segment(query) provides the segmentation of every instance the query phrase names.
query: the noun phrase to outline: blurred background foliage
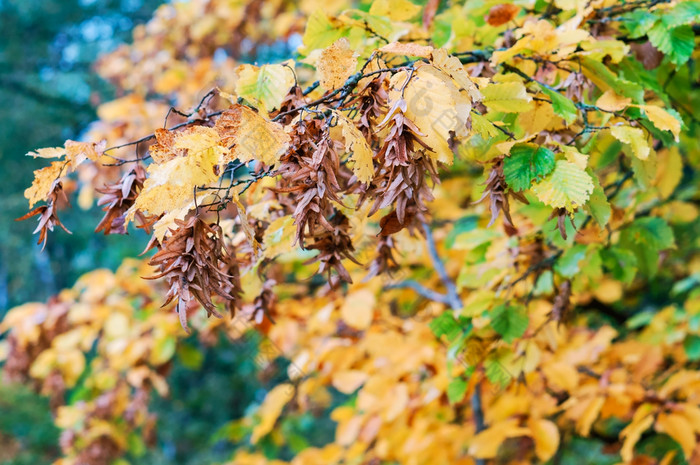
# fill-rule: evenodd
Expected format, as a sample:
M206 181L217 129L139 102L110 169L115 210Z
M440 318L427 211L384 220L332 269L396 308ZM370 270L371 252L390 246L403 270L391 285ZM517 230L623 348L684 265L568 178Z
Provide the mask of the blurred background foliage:
M77 139L95 117L98 103L114 98L114 89L93 71L92 64L97 56L128 40L134 25L149 20L161 0L0 0L0 121L0 170L5 174L0 190L3 199L0 217L0 320L9 308L27 301L40 301L73 283L81 274L98 267L116 268L124 256L138 254L137 241L126 240L122 237L92 234L102 212L96 207L87 218L78 208L65 210L66 223L71 225L72 235L58 234L52 237L43 254L32 235L35 222L14 222L28 208L23 193L34 171L42 166L42 161L23 156L37 147L62 145L66 139ZM156 447L133 458L132 463L155 464L175 463L202 464L229 458L233 445L226 434L213 435L212 428L223 428L232 411L240 415L255 399L264 397L263 384L251 382L255 366L247 351L220 350L212 349L203 351L190 345L191 350L182 349L173 370L172 399L160 400L153 407L160 419ZM59 432L50 416L48 400L37 395L29 387L0 384L0 465L48 464L59 458ZM192 369L204 369L201 376L191 376Z
M37 147L62 145L66 139L77 139L96 116L95 109L98 103L114 98L114 89L94 72L92 64L98 55L113 50L119 44L129 39L134 25L148 21L161 0L0 0L0 142L0 169L5 175L0 187L2 205L0 212L0 319L10 307L31 300L44 300L62 288L72 285L78 276L97 267L115 268L124 256L139 253L133 242L91 234L99 217L99 209L94 207L93 215L80 221L70 221L85 213L76 208L65 212L66 224L70 224L73 235L62 234L52 237L42 255L31 234L36 222L14 222L27 210L27 202L23 195L34 170L42 166L42 161L23 156Z

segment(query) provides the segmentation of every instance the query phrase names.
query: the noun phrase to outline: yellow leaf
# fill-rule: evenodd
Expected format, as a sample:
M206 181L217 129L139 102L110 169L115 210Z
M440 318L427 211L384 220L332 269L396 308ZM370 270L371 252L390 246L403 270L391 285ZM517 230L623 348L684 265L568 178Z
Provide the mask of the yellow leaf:
M529 111L532 107L532 98L527 92L523 83L518 81L510 81L512 82L495 83L487 85L480 90L484 97L483 102L490 110L509 113L516 113Z
M338 372L333 374L332 381L333 386L339 391L345 394L351 394L356 390L366 381L369 376L367 373L359 370L349 370Z
M30 209L38 202L46 200L46 199L52 190L54 181L58 180L63 173L63 168L66 167L66 162L62 161L54 161L48 166L35 171L34 172L34 179L31 186L25 190L24 195L29 201Z
M556 162L554 170L541 181L531 187L532 190L542 202L555 208L566 208L567 210L572 211L586 203L594 188L593 182L590 175L576 165L567 161L561 160Z
M417 68L404 90L403 97L407 104L405 114L408 119L414 122L424 136L423 140L432 150L429 155L441 163L451 164L453 160L453 153L448 141L454 136L462 137L467 135L466 125L469 119L471 108L470 98L464 93L460 93L453 80L436 68L430 65L425 65ZM400 90L404 85L409 75L403 71L394 75L391 80L392 89L390 93L389 104L390 108L398 100L402 98Z
M552 362L542 367L542 371L549 382L556 388L570 392L575 390L578 386L579 380L579 375L576 369L571 365L564 362Z
M370 14L380 16L387 17L395 21L406 21L415 17L421 10L421 6L415 4L408 0L375 0L372 4L369 11Z
M29 152L25 155L30 156L36 158L58 158L64 156L66 152L65 148L61 147L55 147L51 148L40 148L33 152Z
M661 197L665 199L669 198L681 181L683 173L683 161L678 148L674 146L662 151L658 152L658 169L655 180L655 184Z
M596 106L603 110L612 112L616 112L624 110L631 102L630 98L621 97L615 93L612 89L608 89L597 99Z
M343 303L341 309L341 315L343 320L350 326L356 329L362 330L368 328L372 321L374 314L374 308L376 304L376 300L374 295L370 290L362 289L349 294Z
M357 58L358 54L350 48L349 41L345 38L340 38L331 45L323 50L320 55L317 67L320 78L321 86L329 90L336 89L342 86L351 75L354 74L357 67Z
M654 416L652 415L640 416L640 419L636 413L635 417L631 423L621 431L620 436L624 441L620 453L622 458L626 463L632 460L634 456L634 447L641 437L641 435L654 423ZM640 409L644 407L643 405Z
M186 131L180 133L176 133L173 145L175 149L182 149L187 150L189 154L196 154L200 152L214 148L221 154L225 151L224 147L220 146L220 137L216 130L212 128L203 126L192 126Z
M70 160L73 169L86 159L95 161L102 156L106 147L106 141L104 140L99 143L85 142L80 142L69 140L67 140L65 144L66 155L68 160Z
M613 126L610 130L613 137L626 144L630 145L635 156L641 160L646 160L648 157L650 152L650 148L644 132L641 128L637 128L629 126Z
M238 67L236 71L238 76L236 83L236 94L260 106L263 111L270 112L274 109L279 107L282 101L292 87L296 82L293 70L288 66L276 64L265 65L258 67L249 64L245 64Z
M482 458L486 459L495 457L501 444L508 438L529 435L531 429L518 426L518 420L506 420L493 425L478 434L473 438L467 453L475 458Z
M183 216L193 206L196 188L208 185L216 181L219 177L216 168L220 162L221 147L215 146L182 157L178 157L161 164L152 163L147 169L148 175L141 192L134 204L127 213L126 218L127 222L131 221L138 210L146 212L152 215L158 215L170 212L169 225L161 220L159 230L163 235L173 223L176 216Z
M406 43L402 42L392 42L382 47L379 51L385 53L399 55L414 56L424 58L430 58L434 50L434 48L430 46L425 46L410 42Z
M483 100L483 96L474 82L471 78L458 58L449 54L444 48L433 50L430 57L430 62L436 67L451 77L457 84L460 91L466 91L473 103Z
M338 123L342 129L342 133L345 140L345 144L347 152L352 152L352 168L359 181L366 184L370 182L374 177L373 152L370 146L362 134L352 121L339 112L334 112L338 119Z
M264 249L264 256L267 258L273 258L279 255L293 251L293 247L296 228L294 225L294 220L292 216L284 216L274 220L268 227L265 232L263 239Z
M582 415L576 420L576 431L582 436L587 437L593 424L597 418L605 401L605 398L601 396L596 396L590 400Z
M260 246L256 238L255 231L249 222L245 206L241 202L237 192L232 192L232 200L236 207L241 227L248 241L252 248L255 255L259 252Z
M659 107L651 105L639 105L644 111L649 120L660 130L670 131L674 135L676 142L678 142L681 128L681 122L672 115L663 109Z
M694 432L700 433L700 407L690 404L686 403L681 405L681 414L684 415L691 425L693 425Z
M661 412L656 419L655 429L661 433L666 433L680 445L686 458L689 459L692 454L696 444L695 432L693 426L686 417L680 414L674 413L665 414Z
M215 127L221 138L221 142L224 146L233 148L221 160L226 163L236 160L246 163L252 160L258 160L269 166L275 165L283 153L287 150L290 139L288 135L280 124L270 121L246 106L237 104L223 114L217 121Z
M535 443L535 452L538 458L543 462L548 461L556 452L558 448L560 439L560 434L556 425L551 421L543 419L531 420L529 424L532 436Z
M294 392L294 387L290 384L282 384L275 387L268 392L262 404L258 410L257 414L260 418L260 423L256 425L253 429L251 437L251 443L255 444L261 438L272 430L285 405L292 399Z

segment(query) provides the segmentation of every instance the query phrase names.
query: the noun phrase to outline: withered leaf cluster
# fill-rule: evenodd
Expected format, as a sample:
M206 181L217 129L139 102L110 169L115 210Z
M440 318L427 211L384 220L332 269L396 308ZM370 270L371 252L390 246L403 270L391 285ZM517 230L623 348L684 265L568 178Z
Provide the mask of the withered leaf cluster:
M126 234L125 219L125 214L134 203L142 188L146 177L145 169L140 165L136 165L133 169L125 173L118 183L96 190L104 195L98 202L98 206L104 206L103 209L106 213L96 228L95 232L103 231L105 235L112 234ZM142 225L150 223L142 211L136 211L136 217Z
M165 306L177 298L177 310L183 327L187 329L187 305L195 299L207 310L208 315L220 316L211 298L214 294L230 302L235 302L240 292L240 284L236 275L227 274L231 272L236 273L235 256L229 254L223 242L221 228L216 224L208 224L198 216L194 215L185 220L176 220L177 228L165 238L158 252L154 255L149 263L158 268L159 272L147 279L166 278L170 287L166 296Z
M57 214L58 203L61 202L68 204L68 200L63 189L62 183L57 179L52 185L51 191L46 200L46 205L39 206L14 221L21 221L39 214L39 223L33 233L34 234L39 233L39 238L37 244L42 244L42 250L45 248L48 237L48 232L54 230L55 226L59 226L67 233L72 234L61 222Z
M480 202L489 197L491 216L488 226L492 225L498 217L501 211L504 217L504 227L507 233L511 235L515 234L517 230L510 215L510 210L509 195L526 204L529 203L522 193L509 190L505 178L503 168L503 159L499 158L492 164L483 194L481 198L476 202Z
M388 129L388 133L381 148L376 155L376 172L369 192L375 199L370 211L370 215L385 207L395 206L395 211L390 213L382 228L382 235L392 234L406 227L413 229L417 222L425 221L425 215L428 209L426 203L433 199L428 180L439 183L435 164L426 153L432 150L421 138L423 135L415 124L405 116L407 105L405 99L399 99L389 111L384 120L379 124L378 129Z

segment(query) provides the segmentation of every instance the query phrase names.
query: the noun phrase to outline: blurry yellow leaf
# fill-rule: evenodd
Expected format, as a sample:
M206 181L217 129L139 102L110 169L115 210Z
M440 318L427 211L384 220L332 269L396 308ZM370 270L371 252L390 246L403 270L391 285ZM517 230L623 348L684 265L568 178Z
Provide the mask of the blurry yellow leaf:
M55 147L51 148L40 148L33 152L29 152L25 155L30 156L36 158L58 158L64 156L66 152L65 148L61 147Z
M564 362L554 362L543 366L542 370L545 376L552 386L561 390L572 392L578 387L579 375L575 368L571 365Z
M491 110L499 112L516 113L529 111L532 107L532 98L527 92L525 87L522 82L517 81L490 84L481 89L484 98L483 103Z
M654 422L654 415L641 416L638 419L636 413L635 416L630 424L621 431L620 436L624 441L620 452L622 459L626 462L631 461L634 455L634 447L641 437L641 436ZM640 409L644 407L643 405Z
M687 460L690 458L696 445L696 440L694 428L685 416L675 413L660 413L656 420L655 429L661 433L666 433L680 445Z
M369 13L373 15L387 17L395 21L406 21L415 17L422 9L420 5L417 5L408 0L374 0L370 8Z
M354 74L357 67L357 58L358 54L350 48L349 41L345 38L341 38L323 50L320 55L317 68L319 73L321 86L329 90L336 89L342 86L351 75Z
M674 135L676 141L678 142L681 128L681 122L665 110L659 107L651 105L639 105L644 111L649 120L659 129L669 131Z
M677 147L671 147L658 153L658 170L656 176L655 183L662 199L667 199L671 196L682 179L683 173L683 160Z
M294 224L294 220L292 216L284 216L274 220L268 227L265 232L263 239L264 251L265 258L273 258L281 254L287 253L293 250L294 239L296 230L296 226Z
M492 458L496 456L499 448L507 438L530 435L530 429L518 426L518 420L506 420L492 425L485 430L479 433L473 438L468 450L468 453L475 458Z
M621 97L615 93L612 89L608 89L597 99L596 106L603 110L612 112L616 112L624 110L631 102L631 98Z
M260 106L263 111L270 112L274 109L279 107L284 98L295 83L295 76L293 70L288 66L275 64L265 65L258 67L247 64L237 67L238 80L236 82L236 94Z
M635 156L641 160L646 160L648 157L650 152L650 148L646 138L645 132L640 128L628 126L613 126L610 130L613 137L626 144L630 145Z
M592 425L598 417L598 416L605 401L605 398L601 396L596 396L588 401L588 404L583 413L576 421L576 430L579 435L586 437L589 435Z
M369 375L363 371L355 370L348 370L345 371L334 373L332 379L332 385L339 391L345 394L351 394L365 382Z
M424 58L429 58L434 50L434 47L421 45L414 43L393 42L382 47L379 51L386 53L399 55L414 56Z
M270 432L273 428L285 405L292 399L294 392L294 387L290 384L281 384L276 386L268 392L262 404L256 413L260 418L260 422L253 429L251 437L251 443L255 444L264 436Z
M555 424L551 421L543 419L529 421L529 424L532 436L535 443L535 452L538 458L543 462L548 461L556 452L559 446L560 436L559 430Z
M352 121L339 112L335 112L338 119L338 123L342 129L342 133L345 140L345 144L347 152L352 152L351 162L351 166L359 181L366 184L370 182L374 176L373 156L373 152L371 148L363 135Z
M366 289L351 292L346 298L341 307L341 315L344 321L351 327L361 330L366 329L371 323L373 318L376 301L374 294L370 291Z

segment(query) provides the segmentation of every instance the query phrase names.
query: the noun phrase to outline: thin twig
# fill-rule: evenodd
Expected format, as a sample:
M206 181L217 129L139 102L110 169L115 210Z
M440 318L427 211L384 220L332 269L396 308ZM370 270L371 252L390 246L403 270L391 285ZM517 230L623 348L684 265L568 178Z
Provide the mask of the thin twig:
M448 296L433 290L432 290L413 280L405 280L400 282L391 284L386 286L386 289L402 289L406 288L414 290L418 294L427 299L447 305L450 305Z
M459 312L463 308L463 304L458 294L455 284L449 276L441 259L438 254L434 238L430 227L427 223L423 223L423 230L425 235L428 251L431 261L443 284L447 290L447 298L450 306L455 312Z

